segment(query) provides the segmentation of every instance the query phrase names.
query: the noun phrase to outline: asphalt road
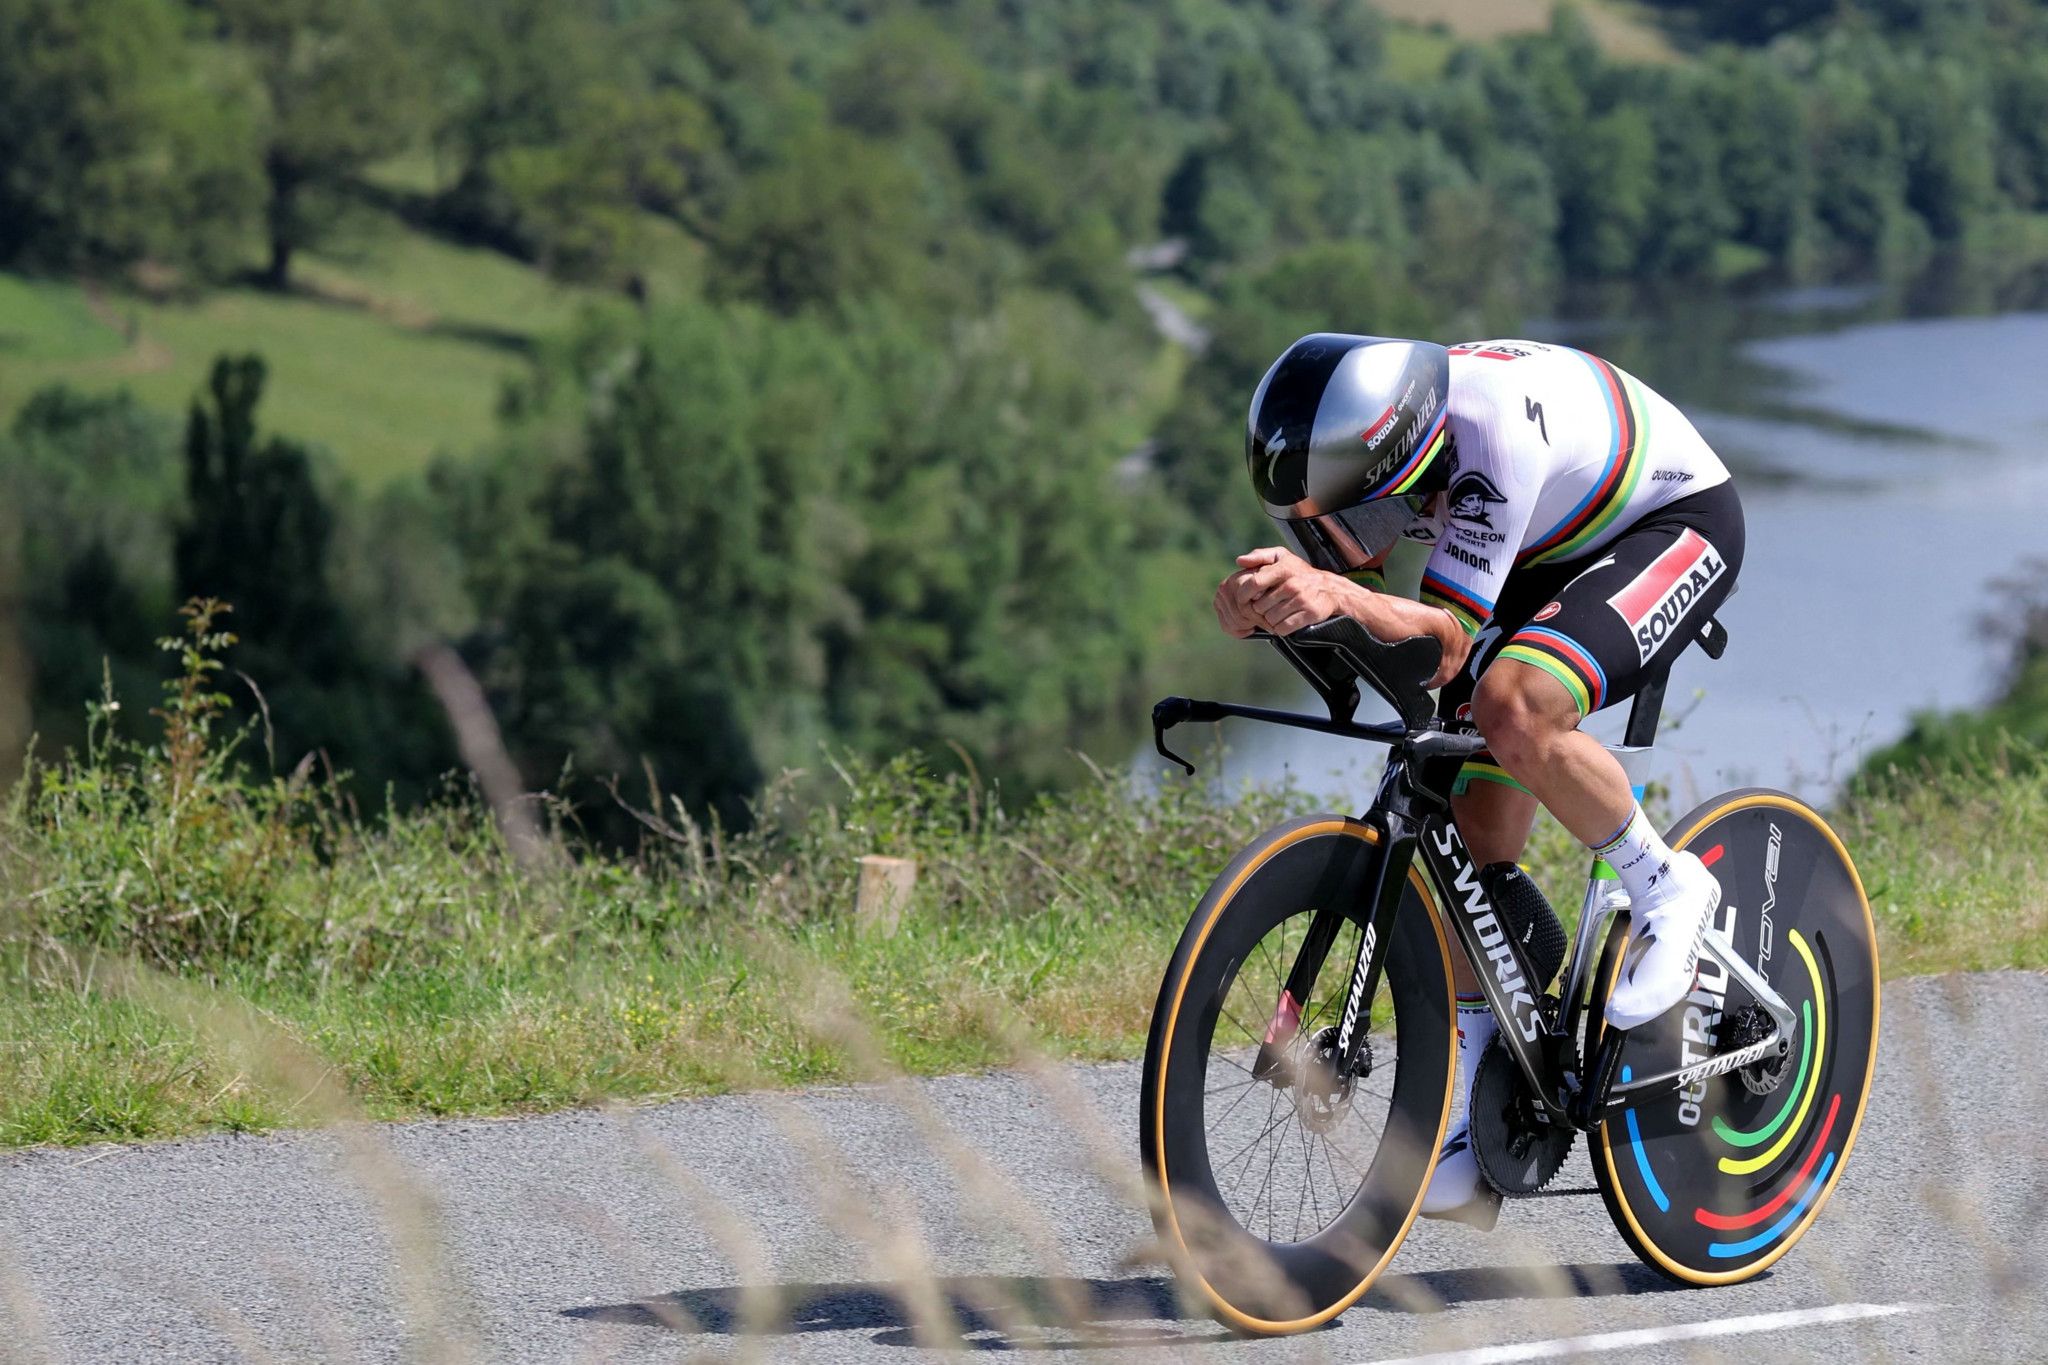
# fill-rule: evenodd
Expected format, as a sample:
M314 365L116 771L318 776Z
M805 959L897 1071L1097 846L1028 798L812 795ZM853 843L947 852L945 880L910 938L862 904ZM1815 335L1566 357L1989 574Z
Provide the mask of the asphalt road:
M632 1111L16 1154L0 1159L0 1352L5 1360L642 1360L737 1356L768 1360L917 1359L943 1321L962 1323L970 1348L1048 1350L1081 1360L1366 1361L1447 1351L1466 1361L1548 1358L1557 1344L1518 1353L1477 1349L1571 1338L1612 1358L2015 1359L2048 1357L2048 1103L2048 976L2010 973L1907 981L1889 986L1874 1104L1835 1198L1806 1240L1767 1277L1727 1290L1677 1290L1633 1261L1592 1193L1514 1202L1493 1234L1420 1223L1379 1288L1332 1327L1298 1338L1247 1342L1179 1309L1167 1274L1145 1259L1150 1226L1133 1204L1135 1064L952 1078L888 1087L721 1098ZM1556 1187L1591 1188L1583 1156L1575 1156Z

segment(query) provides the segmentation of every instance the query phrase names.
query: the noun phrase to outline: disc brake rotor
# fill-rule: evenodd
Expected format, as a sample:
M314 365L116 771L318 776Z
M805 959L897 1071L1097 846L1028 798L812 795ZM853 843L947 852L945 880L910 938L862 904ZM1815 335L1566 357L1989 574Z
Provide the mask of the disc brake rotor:
M1536 1099L1519 1067L1498 1037L1481 1054L1470 1098L1470 1135L1477 1163L1485 1179L1504 1195L1528 1194L1543 1189L1560 1169L1572 1145L1576 1130L1561 1122L1544 1122Z
M1723 1050L1732 1052L1761 1041L1769 1035L1773 1027L1771 1016L1761 1005L1751 1004L1735 1014ZM1736 1075L1751 1094L1761 1096L1770 1094L1783 1082L1787 1069L1788 1054L1781 1053L1737 1069Z
M1304 1126L1312 1131L1327 1133L1339 1123L1348 1110L1353 1089L1358 1080L1370 1075L1373 1066L1370 1038L1359 1038L1356 1058L1345 1074L1339 1075L1336 1047L1337 1028L1327 1027L1317 1032L1307 1043L1305 1063L1297 1091L1296 1105L1298 1115Z

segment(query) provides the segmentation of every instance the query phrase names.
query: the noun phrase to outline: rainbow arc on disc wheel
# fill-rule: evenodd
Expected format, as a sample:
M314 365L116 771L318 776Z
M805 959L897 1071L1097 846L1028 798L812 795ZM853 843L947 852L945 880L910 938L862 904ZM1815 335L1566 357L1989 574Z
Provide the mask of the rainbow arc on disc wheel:
M1745 1279L1764 1270L1803 1235L1839 1180L1863 1114L1877 1045L1879 990L1874 932L1862 886L1842 844L1813 810L1783 793L1752 790L1719 796L1678 822L1668 842L1695 851L1724 886L1718 927L1793 1009L1798 1021L1777 1085L1757 1095L1732 1072L1631 1106L1609 1117L1595 1140L1595 1175L1618 1229L1644 1260L1685 1283L1716 1284ZM1630 1034L1621 1080L1704 1061L1721 1049L1736 1012L1754 1003L1724 968L1703 954L1699 986L1682 1006Z

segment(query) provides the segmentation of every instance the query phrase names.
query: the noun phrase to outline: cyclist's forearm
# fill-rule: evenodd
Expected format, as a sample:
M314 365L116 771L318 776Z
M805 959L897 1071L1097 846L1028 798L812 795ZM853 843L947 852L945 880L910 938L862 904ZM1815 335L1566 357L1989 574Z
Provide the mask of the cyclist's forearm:
M1442 647L1443 655L1439 681L1453 674L1465 662L1472 640L1450 613L1443 609L1353 584L1345 602L1345 611L1380 639L1393 640L1425 635L1435 638Z

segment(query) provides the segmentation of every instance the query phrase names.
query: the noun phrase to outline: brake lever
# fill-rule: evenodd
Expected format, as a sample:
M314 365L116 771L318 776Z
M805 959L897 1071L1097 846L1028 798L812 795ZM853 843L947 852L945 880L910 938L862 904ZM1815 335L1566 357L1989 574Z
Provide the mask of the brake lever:
M1193 776L1196 771L1195 765L1166 746L1165 737L1167 731L1182 722L1195 716L1196 708L1191 699L1172 695L1155 704L1152 715L1156 750L1163 757L1183 768L1186 775Z

